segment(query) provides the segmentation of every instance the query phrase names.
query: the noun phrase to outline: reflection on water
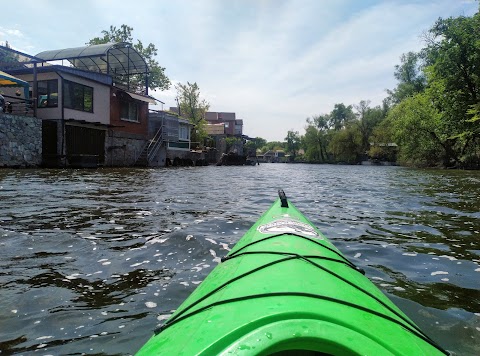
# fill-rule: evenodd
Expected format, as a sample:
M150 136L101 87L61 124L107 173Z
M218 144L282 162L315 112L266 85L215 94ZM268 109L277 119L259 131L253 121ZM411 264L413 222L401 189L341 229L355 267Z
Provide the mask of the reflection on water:
M292 202L380 287L429 335L457 355L480 354L480 172L446 171L421 171L391 167L264 164L256 167L207 167L168 169L36 170L0 170L0 286L2 307L0 311L0 351L7 353L78 354L123 355L133 353L151 336L155 326L171 314L275 199L277 188L283 188Z

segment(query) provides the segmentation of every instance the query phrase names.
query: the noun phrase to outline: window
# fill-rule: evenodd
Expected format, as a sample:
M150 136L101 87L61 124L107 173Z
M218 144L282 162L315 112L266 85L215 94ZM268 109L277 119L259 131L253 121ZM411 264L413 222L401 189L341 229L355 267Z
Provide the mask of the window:
M120 104L120 119L128 121L139 122L138 115L138 108L136 103L135 102L127 101L121 101Z
M64 82L64 107L76 110L89 112L93 112L93 88L88 86L66 80Z
M55 107L59 106L58 105L58 80L54 79L55 80L37 81L37 108Z
M184 125L180 125L179 128L179 134L178 138L181 140L189 140L190 138L189 131L190 131L188 126Z

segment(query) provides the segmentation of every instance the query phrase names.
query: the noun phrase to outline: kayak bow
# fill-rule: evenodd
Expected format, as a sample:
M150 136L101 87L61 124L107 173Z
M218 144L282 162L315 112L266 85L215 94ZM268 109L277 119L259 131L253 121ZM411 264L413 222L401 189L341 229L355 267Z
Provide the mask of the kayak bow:
M279 191L279 198L247 232L222 261L164 324L155 331L155 335L141 348L137 355L389 355L432 355L449 354L425 334L366 277L363 271L343 256L341 252L323 236L319 230L288 201L283 191Z

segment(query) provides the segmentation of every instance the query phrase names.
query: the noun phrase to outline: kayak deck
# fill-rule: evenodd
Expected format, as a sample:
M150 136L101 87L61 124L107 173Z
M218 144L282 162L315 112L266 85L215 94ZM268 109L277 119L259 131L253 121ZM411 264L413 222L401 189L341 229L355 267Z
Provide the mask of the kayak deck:
M376 355L425 355L448 354L434 343L373 284L363 275L362 271L345 258L284 196L280 195L280 199L255 223L222 261L184 302L138 353L138 355L253 355L287 354Z

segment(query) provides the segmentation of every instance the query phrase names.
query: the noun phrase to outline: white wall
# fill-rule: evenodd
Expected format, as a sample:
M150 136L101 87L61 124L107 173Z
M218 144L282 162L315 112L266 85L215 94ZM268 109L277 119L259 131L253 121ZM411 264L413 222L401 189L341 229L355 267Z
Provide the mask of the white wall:
M63 78L70 81L88 86L93 87L94 98L93 99L93 113L65 108L64 111L64 119L82 120L93 123L98 122L104 124L110 124L110 87L105 85L72 75L65 73L61 73ZM58 107L54 108L37 108L37 117L44 119L61 119L62 117L61 107L63 92L61 77L55 72L48 73L37 73L37 81L56 79L60 80L58 88L59 93L58 97L59 103ZM33 84L33 74L27 74L25 75L18 75L17 77Z

